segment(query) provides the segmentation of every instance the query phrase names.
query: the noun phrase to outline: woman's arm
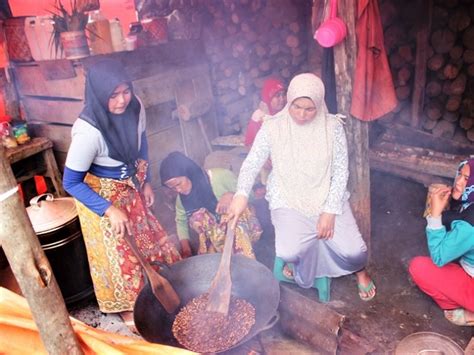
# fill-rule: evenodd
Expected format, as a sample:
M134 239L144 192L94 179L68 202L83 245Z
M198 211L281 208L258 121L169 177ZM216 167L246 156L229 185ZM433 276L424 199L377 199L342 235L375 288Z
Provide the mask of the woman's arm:
M447 232L445 227L441 224L441 217L432 217L428 216L427 219L428 224L426 228L426 233L430 254L433 261L437 266L442 266L459 258L469 251L474 249L474 228L470 223L459 220L453 222L451 226L451 231Z
M192 256L192 252L190 243L189 238L189 234L188 219L187 217L179 195L178 195L176 199L175 209L176 213L175 219L178 238L180 242L181 252L181 256L185 258Z
M341 123L336 123L334 134L333 151L333 155L331 167L331 182L328 196L323 207L323 212L333 214L341 214L344 201L343 200L344 194L346 190L349 175L348 166L348 156L346 135L345 134L344 129Z

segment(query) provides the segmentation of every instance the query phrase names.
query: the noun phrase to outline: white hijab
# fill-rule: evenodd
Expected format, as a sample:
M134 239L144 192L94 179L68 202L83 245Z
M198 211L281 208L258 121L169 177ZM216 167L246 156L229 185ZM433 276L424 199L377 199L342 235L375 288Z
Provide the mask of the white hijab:
M331 178L331 166L333 150L334 120L329 116L324 100L324 84L315 74L305 73L295 76L290 82L287 93L287 104L280 113L276 114L274 118L264 123L264 127L270 139L272 166L272 177L289 207L295 209L309 217L319 214L329 193ZM290 115L289 108L293 101L302 97L307 97L311 99L317 109L316 117L309 123L302 125L296 124Z

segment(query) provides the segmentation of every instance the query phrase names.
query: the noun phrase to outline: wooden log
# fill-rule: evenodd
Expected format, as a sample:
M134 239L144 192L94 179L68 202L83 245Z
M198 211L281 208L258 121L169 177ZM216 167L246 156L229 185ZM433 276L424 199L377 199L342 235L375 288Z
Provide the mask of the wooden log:
M411 72L409 68L405 66L398 71L397 76L397 81L400 86L402 86L407 85L411 77Z
M449 13L444 7L438 6L434 6L433 9L433 17L432 21L434 26L434 28L442 28L446 26L447 26L449 19Z
M470 140L468 141L474 142L474 128L472 128L468 130L466 134L468 139Z
M453 171L455 171L459 162L465 158L464 155L457 155L438 152L428 149L415 147L382 141L371 149L371 160L376 159L380 162L385 162L403 168L424 173L447 178L452 179Z
M443 55L441 54L435 54L429 59L427 65L429 69L433 71L437 71L443 67L445 60Z
M413 90L411 112L411 127L420 127L420 113L422 112L424 104L424 93L426 81L426 69L428 57L427 53L428 45L428 39L431 26L432 0L422 0L421 5L428 10L427 16L425 16L423 21L419 24L419 28L416 35L416 48L415 71L414 85ZM411 48L408 47L406 51Z
M455 79L458 76L460 68L458 66L453 63L448 63L443 69L443 73L445 78L449 80Z
M449 86L447 94L454 95L462 95L466 89L467 77L464 73L462 73L458 75L458 76Z
M462 116L459 122L460 127L467 131L473 127L474 127L474 118L472 117Z
M436 126L437 122L428 118L423 121L423 125L422 125L425 130L432 131L432 129Z
M464 31L462 39L463 45L468 49L473 50L474 48L474 25L471 25L469 28Z
M285 42L287 46L291 48L295 48L299 46L300 44L300 42L298 36L294 35L288 35L286 38Z
M433 97L437 97L441 92L442 91L442 87L440 83L438 81L434 80L428 83L425 91L427 96L433 98Z
M470 49L468 49L464 51L463 56L463 60L464 62L469 64L474 63L474 50Z
M387 52L391 57L391 54L395 48L398 48L400 38L405 38L406 34L403 28L399 24L395 23L395 24L390 26L385 30L384 37L384 41Z
M371 247L370 186L369 142L368 123L355 119L349 115L351 103L352 76L355 68L355 56L352 54L357 53L357 47L355 31L356 5L356 1L345 1L339 3L339 15L346 24L348 34L344 41L334 48L334 56L336 80L336 89L338 100L338 112L343 112L349 116L346 122L346 132L351 132L348 136L349 164L350 177L348 186L351 193L351 205L359 228L363 237L366 242L370 254Z
M280 303L279 307L280 317L280 324L283 332L299 340L311 345L316 352L324 354L336 353L337 345L337 335L344 321L345 317L332 310L328 307L304 296L284 285L280 285Z
M464 48L462 46L458 45L456 45L450 50L449 54L452 59L456 61L462 58L464 52Z
M396 95L399 100L405 100L409 98L411 90L410 86L406 85L404 86L400 86L396 88Z
M445 109L448 111L452 112L457 111L460 107L462 99L462 97L458 95L454 95L456 96L450 96L447 101L445 105Z
M446 28L445 28L434 31L431 36L431 43L435 52L439 54L444 54L449 52L454 46L456 41L456 37L455 33L450 30Z
M453 136L455 131L456 125L451 122L447 121L443 119L438 121L437 125L433 128L432 132L435 137L442 137L447 139L451 139Z
M468 13L463 9L459 9L461 10L456 11L454 15L450 16L448 24L449 28L454 32L461 32L465 30L470 24L471 20Z
M406 45L399 47L399 48L398 52L403 59L407 62L412 62L413 60L413 55L411 46L407 45Z
M21 289L22 293L27 299L33 318L37 326L46 351L51 354L84 354L72 327L65 304L51 268L37 237L35 234L17 189L17 184L9 163L6 158L4 148L0 145L0 193L3 197L1 202L2 218L0 222L0 243L8 259L10 266Z
M394 53L389 56L390 67L394 69L398 69L404 66L406 63L405 59L397 52Z
M438 101L433 101L429 102L425 109L425 113L427 117L431 120L437 120L441 118L442 117L443 109L441 105Z
M449 122L453 123L457 123L459 118L459 112L457 111L449 112L451 111L445 111L443 114L442 119Z

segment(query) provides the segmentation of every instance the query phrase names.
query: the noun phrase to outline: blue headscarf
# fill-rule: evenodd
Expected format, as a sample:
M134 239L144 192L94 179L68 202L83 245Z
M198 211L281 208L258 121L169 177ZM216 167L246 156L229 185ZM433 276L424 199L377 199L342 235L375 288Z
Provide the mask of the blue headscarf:
M461 196L460 202L462 206L461 211L467 209L470 205L474 203L474 158L470 158L461 162L458 167L455 179L457 179L459 175L462 168L467 164L469 165L470 169L470 174L464 190Z

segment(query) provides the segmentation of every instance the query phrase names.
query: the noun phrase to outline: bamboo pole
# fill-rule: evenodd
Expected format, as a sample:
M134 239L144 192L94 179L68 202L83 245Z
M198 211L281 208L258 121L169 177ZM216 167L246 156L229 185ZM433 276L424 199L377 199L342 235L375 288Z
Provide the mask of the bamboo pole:
M6 158L4 147L0 143L0 204L1 208L0 229L0 243L6 255L14 275L18 282L23 294L26 298L46 350L50 354L83 354L81 348L73 330L65 304L51 268L31 225L29 218L17 191L17 184L9 163Z
M370 205L370 173L368 123L361 121L350 116L350 112L353 82L352 78L355 68L355 62L357 54L357 47L355 29L355 24L357 4L356 0L342 0L338 2L338 14L347 25L347 35L343 42L334 47L334 54L336 78L336 84L338 108L338 112L342 113L347 116L345 131L347 136L349 152L349 169L350 173L349 186L349 190L351 194L351 206L359 228L370 253L371 222Z

